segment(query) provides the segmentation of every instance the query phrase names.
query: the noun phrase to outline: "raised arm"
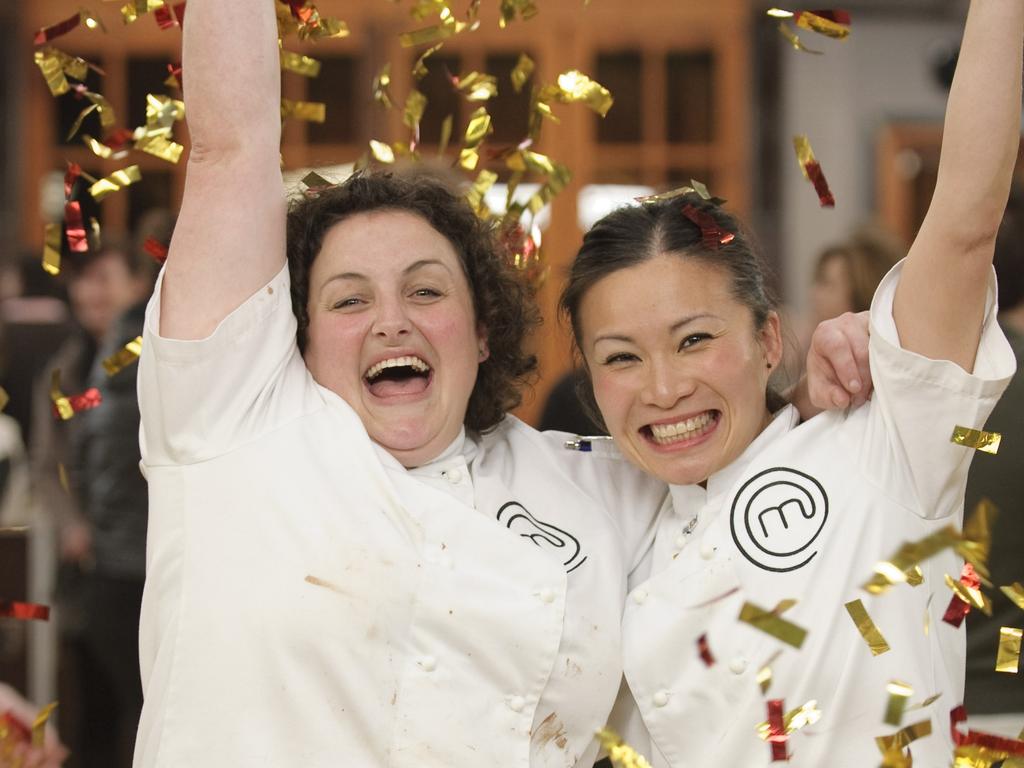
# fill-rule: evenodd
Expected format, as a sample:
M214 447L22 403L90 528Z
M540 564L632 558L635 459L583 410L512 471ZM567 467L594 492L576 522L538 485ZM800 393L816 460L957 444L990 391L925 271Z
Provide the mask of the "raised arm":
M937 183L925 220L909 252L896 293L893 312L902 347L933 359L947 359L972 372L980 337L995 240L1008 195L1020 137L1022 46L1024 31L1024 0L972 0L956 71L947 106Z
M271 0L190 0L184 29L183 72L187 122L192 145L188 161L183 203L172 241L164 275L160 334L170 338L197 339L207 337L221 320L279 272L285 261L285 201L279 162L280 118L280 74L275 11Z

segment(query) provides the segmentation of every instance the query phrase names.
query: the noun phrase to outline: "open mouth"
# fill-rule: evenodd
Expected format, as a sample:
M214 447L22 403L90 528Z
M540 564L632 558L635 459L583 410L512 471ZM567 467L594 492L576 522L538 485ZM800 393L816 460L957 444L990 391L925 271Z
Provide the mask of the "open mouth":
M646 437L657 445L666 446L695 440L706 435L715 429L721 417L721 412L717 410L708 410L697 415L672 423L652 424L642 427L640 431Z
M370 393L379 398L386 398L404 395L417 395L425 391L429 385L432 377L432 368L418 356L407 355L380 361L369 368L363 376Z

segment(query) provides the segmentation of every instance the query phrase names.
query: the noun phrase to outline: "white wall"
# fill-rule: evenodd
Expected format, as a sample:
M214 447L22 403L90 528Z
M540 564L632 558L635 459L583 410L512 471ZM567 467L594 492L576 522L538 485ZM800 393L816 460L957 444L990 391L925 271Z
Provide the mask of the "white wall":
M779 243L786 274L785 296L797 312L805 309L812 268L820 248L846 236L852 228L871 216L875 202L875 136L886 121L909 119L942 119L947 95L931 72L936 45L959 42L963 23L951 20L860 18L854 15L851 37L846 42L833 41L803 30L801 36L805 43L824 52L820 57L786 50L782 66L782 140L788 143L794 134L807 134L836 199L836 209L820 209L815 193L798 169L792 146L783 147L780 235Z

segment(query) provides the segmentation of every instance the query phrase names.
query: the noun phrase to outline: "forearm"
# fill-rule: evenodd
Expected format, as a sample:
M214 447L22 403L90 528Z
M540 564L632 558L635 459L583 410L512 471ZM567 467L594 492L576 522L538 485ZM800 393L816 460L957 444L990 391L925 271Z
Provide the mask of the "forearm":
M187 121L192 145L191 160L200 159L205 153L230 151L246 147L278 146L280 134L280 76L276 18L272 0L190 0L187 22L184 26L182 60Z
M893 312L903 347L933 359L948 359L971 371L982 325L995 239L1007 199L1018 148L1020 131L1022 50L1024 37L1024 0L972 0L947 109L937 183L930 207L908 256L895 297Z
M948 100L938 175L932 207L941 213L959 212L948 221L951 233L967 243L994 237L1004 210L1017 154L1020 132L1022 55L1022 30L1024 26L1024 2L1020 0L972 0L956 71Z
M272 0L190 0L185 30L183 65L186 113L193 144L188 165L183 203L170 248L162 291L160 334L176 339L201 339L212 333L222 319L263 286L283 267L285 248L285 199L280 170L280 76L275 12Z

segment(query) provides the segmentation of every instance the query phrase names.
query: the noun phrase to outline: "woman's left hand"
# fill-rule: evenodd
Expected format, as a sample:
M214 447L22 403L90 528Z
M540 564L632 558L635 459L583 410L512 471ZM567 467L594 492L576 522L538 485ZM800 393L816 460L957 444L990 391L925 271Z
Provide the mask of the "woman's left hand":
M812 337L807 360L807 388L810 401L815 408L825 410L862 405L870 397L872 389L868 352L869 324L869 313L865 311L858 313L847 313L821 323L816 328Z

